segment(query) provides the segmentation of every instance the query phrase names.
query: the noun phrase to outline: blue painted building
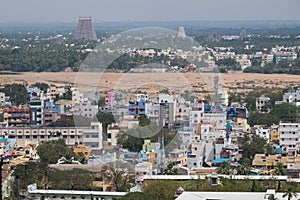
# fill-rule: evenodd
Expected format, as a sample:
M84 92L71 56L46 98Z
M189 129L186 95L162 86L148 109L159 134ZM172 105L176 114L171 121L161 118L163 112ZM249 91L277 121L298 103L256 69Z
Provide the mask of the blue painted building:
M146 114L145 109L145 101L142 100L134 102L130 101L128 107L128 114L131 115L144 115Z

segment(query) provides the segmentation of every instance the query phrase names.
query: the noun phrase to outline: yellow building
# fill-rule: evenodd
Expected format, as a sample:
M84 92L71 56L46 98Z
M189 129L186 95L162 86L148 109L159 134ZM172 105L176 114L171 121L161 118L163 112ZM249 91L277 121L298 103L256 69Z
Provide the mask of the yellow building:
M279 141L280 137L279 139L279 131L275 129L271 131L270 134L270 141Z
M73 149L73 151L75 154L82 153L84 154L86 159L88 159L90 156L91 151L90 148L86 147L82 144L76 144Z
M282 163L284 165L282 166L287 166L287 163L292 163L298 165L300 164L300 156L290 156L272 155L267 156L264 154L256 154L252 162L252 166L258 168L267 170L274 169L274 168L278 163Z
M148 162L152 163L152 167L154 168L158 167L158 163L159 159L158 161L159 157L158 159L159 155L159 153L157 152L152 151L154 152L149 152L149 157Z

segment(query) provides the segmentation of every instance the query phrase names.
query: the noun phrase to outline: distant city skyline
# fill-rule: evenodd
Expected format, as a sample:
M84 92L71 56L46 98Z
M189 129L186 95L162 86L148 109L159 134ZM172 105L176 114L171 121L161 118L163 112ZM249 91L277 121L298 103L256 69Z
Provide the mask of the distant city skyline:
M161 1L157 0L148 1L128 0L90 0L86 1L80 0L66 0L62 1L56 0L47 1L29 0L23 1L12 0L1 2L0 23L15 23L54 22L77 22L79 16L91 16L94 22L127 21L178 21L201 20L210 20L214 21L227 20L300 20L300 0L289 0L285 1L279 0L217 0L189 0L183 1L165 0Z

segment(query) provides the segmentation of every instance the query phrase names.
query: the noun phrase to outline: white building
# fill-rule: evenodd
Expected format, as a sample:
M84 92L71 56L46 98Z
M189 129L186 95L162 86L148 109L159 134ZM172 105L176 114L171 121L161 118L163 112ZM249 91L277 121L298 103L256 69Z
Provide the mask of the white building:
M143 181L143 176L147 175L150 176L152 175L152 163L148 162L141 162L143 163L139 163L135 165L135 171L136 177L136 181Z
M298 123L280 123L279 126L279 136L280 140L279 142L281 147L285 147L286 148L288 152L292 152L296 151L299 147L300 143L299 139L300 135L300 124Z
M202 122L209 122L213 124L215 124L215 128L218 129L224 129L226 125L226 112L207 112L207 113L205 112L202 119Z
M111 124L113 125L109 125L107 131L107 139L108 145L116 146L117 144L117 135L119 134L120 130L120 128L115 124Z
M78 143L82 142L86 147L90 147L93 150L98 150L102 149L102 124L98 122L92 122L90 127L36 127L32 128L28 127L0 128L0 137L4 137L6 136L9 138L16 139L16 143L17 147L24 147L29 144L38 144L43 141L51 140L61 138L65 139L67 145L74 146L76 142Z
M195 126L199 123L201 123L204 115L204 111L202 110L200 111L190 111L190 113L189 118L190 126L194 126L193 127Z
M152 121L153 122L157 122L158 124L159 116L159 112L160 106L158 102L155 102L151 101L149 102L145 102L145 114L147 115L148 119Z
M2 106L5 102L6 101L5 98L5 93L1 92L0 93L0 106Z
M256 108L257 110L261 110L270 100L270 98L268 97L257 97L256 100Z
M270 136L270 128L267 128L259 126L257 127L256 127L255 131L256 135L260 136L262 138L266 139L269 144Z
M92 105L88 102L86 103L81 103L78 108L75 109L77 109L76 114L82 116L90 118L96 117L96 116L98 112L98 105Z
M139 93L135 96L137 97L136 100L137 101L143 100L144 101L148 101L149 99L149 98L148 94L140 93Z
M72 87L71 89L72 93L72 100L75 105L78 105L84 101L83 93L80 92L76 87Z
M195 136L195 128L193 127L183 127L178 130L178 134L180 135L181 141L181 149L187 149L188 145L192 143L193 139Z
M223 89L219 89L217 93L219 102L221 105L228 106L229 102L229 96L227 90Z
M300 106L300 88L299 88L295 90L290 90L286 93L283 96L283 101L278 101L274 103L278 104L283 103L288 103L298 106Z
M196 168L201 168L203 165L203 159L205 155L205 146L206 142L202 140L200 140L200 137L198 137L195 142L192 143L191 148L191 152L188 153L187 158L187 166L189 169Z

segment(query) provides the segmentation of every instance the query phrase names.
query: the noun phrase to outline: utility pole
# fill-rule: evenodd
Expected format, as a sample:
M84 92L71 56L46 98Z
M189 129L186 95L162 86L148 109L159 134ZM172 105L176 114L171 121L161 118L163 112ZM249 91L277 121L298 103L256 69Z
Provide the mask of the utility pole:
M159 128L160 130L158 139L160 144L159 158L158 163L158 168L160 174L161 172L161 175L163 171L164 155L164 139L163 132L165 112L164 106L166 106L166 103L160 103L159 116Z

